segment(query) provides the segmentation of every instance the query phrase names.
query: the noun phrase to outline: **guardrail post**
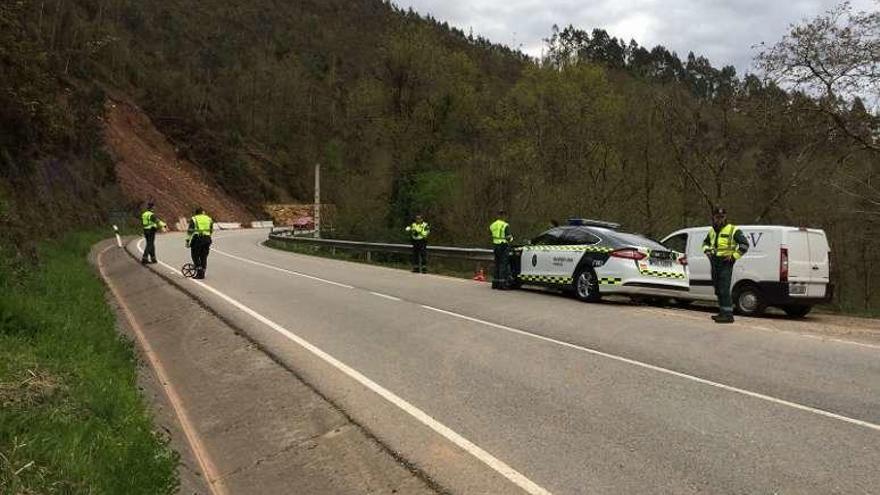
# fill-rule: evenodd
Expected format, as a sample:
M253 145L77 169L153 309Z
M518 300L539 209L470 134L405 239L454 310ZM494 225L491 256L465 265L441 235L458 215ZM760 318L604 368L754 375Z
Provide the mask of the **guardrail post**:
M371 262L371 251L367 250L369 251L366 251L366 260L367 262Z

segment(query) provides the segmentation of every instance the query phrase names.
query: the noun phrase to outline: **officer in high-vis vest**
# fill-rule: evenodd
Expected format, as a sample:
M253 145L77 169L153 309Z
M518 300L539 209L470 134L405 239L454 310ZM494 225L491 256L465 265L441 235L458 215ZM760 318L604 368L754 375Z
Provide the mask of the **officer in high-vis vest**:
M489 229L492 237L494 258L494 271L492 283L492 288L504 290L510 287L510 270L509 257L510 249L509 244L513 239L509 224L505 220L507 216L505 210L499 210L497 219L490 225Z
M206 214L202 208L199 207L195 209L194 216L189 220L186 241L186 245L191 251L192 261L196 271L195 279L204 279L207 265L207 259L209 254L212 241L213 225L214 223L212 218Z
M713 224L703 242L703 251L709 257L714 288L719 302L719 314L712 317L717 323L733 323L733 302L731 294L731 286L734 264L739 259L748 251L748 242L742 231L732 224L728 223L725 209L717 206L713 211Z
M154 214L154 203L150 200L141 215L142 224L145 241L145 246L141 262L143 264L153 264L157 263L155 251L155 239L157 231L165 228L166 224Z
M424 221L421 215L416 215L413 223L404 229L410 236L412 244L412 272L417 273L427 273L427 238L430 233L430 228L428 223Z

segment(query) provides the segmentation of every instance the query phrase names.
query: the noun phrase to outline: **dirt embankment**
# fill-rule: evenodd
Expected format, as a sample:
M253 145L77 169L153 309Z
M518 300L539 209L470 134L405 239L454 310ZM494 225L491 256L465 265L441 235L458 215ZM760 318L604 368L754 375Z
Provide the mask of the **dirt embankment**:
M189 218L195 206L202 206L216 221L247 222L255 219L253 214L223 191L194 163L179 158L173 145L153 125L149 118L142 110L131 103L118 100L108 100L105 109L105 128L104 135L107 148L115 163L115 170L121 189L128 198L143 205L148 199L156 202L156 213L172 227L182 218Z

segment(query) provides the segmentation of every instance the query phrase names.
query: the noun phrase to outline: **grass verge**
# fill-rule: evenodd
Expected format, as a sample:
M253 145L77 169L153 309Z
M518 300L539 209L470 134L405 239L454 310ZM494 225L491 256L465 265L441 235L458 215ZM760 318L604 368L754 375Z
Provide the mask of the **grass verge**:
M113 312L105 301L105 288L87 261L87 255L92 245L105 235L95 234L76 234L39 247L39 266L0 264L0 494L57 493L95 493L156 494L173 493L177 487L177 454L170 449L165 438L155 433L151 419L136 385L135 355L131 343L118 334Z

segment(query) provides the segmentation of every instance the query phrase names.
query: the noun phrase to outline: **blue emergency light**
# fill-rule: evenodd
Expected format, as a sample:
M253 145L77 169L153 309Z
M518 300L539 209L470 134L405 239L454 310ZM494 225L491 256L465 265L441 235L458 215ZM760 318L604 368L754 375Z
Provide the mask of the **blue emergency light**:
M617 223L589 219L579 218L568 218L568 225L573 226L594 226L607 228L612 229L618 229L621 225Z

